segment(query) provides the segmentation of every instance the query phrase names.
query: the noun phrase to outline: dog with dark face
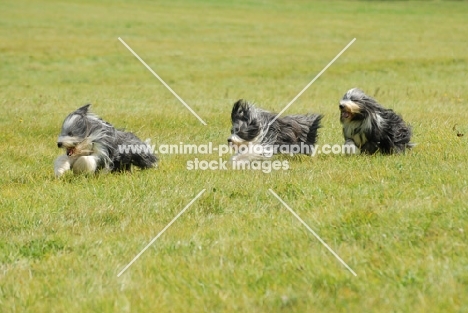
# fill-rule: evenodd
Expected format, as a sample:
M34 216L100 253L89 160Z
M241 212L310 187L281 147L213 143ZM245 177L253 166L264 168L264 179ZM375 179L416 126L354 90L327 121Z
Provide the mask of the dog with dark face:
M93 173L99 170L112 171L110 172L130 170L131 164L143 169L155 167L157 162L157 158L153 153L150 146L142 141L132 133L115 129L110 123L104 121L89 111L90 103L69 114L63 122L62 129L57 142L58 148L62 148L66 151L65 155L61 155L55 160L54 167L55 175L58 177L64 174L66 171L71 170L75 173Z
M267 157L277 153L301 154L311 154L317 139L317 134L322 115L313 114L299 115L293 115L282 117L277 117L277 114L258 108L245 100L241 99L234 103L231 114L231 120L232 124L231 135L228 139L228 143L232 146L237 148L237 153L232 160L247 159L253 159ZM243 147L248 147L248 149L240 149Z
M340 121L343 127L343 133L345 140L345 144L351 153L359 153L373 154L377 152L384 154L402 153L408 148L412 148L414 145L410 141L412 134L411 127L405 123L400 115L396 114L393 110L384 108L374 99L367 95L361 89L353 88L346 93L340 101L339 108L341 112Z

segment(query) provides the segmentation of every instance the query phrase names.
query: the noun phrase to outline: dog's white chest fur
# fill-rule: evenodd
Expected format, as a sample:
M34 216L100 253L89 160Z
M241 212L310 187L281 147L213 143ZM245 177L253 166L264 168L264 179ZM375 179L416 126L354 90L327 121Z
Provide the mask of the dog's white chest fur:
M356 122L357 121L352 121L343 125L343 130L345 139L350 139L354 142L357 147L362 147L367 141L367 139L365 135L365 130L367 130L370 126L370 122L367 122L368 118L367 120Z
M343 125L344 138L353 140L357 147L361 147L367 143L368 139L365 134L372 130L372 120L374 120L377 127L380 128L383 126L383 118L378 114L371 114L373 115L361 121L352 121Z

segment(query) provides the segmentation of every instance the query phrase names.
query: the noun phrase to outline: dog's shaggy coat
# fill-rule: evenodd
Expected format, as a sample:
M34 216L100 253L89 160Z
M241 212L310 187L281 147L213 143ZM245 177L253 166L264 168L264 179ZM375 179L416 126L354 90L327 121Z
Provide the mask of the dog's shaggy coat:
M312 147L316 144L318 130L322 116L317 114L293 115L276 118L277 114L260 109L251 104L245 100L241 99L234 103L231 114L231 120L232 124L231 135L228 139L228 143L235 146L240 146L249 144L254 145L260 145L264 147L271 147L274 149L273 153L281 152L282 148L290 152L295 151L307 154L311 152L304 152L302 148L305 146ZM247 157L254 157L262 155L254 155L250 153L243 153Z
M91 173L99 170L114 171L122 171L129 170L132 164L144 170L156 166L157 158L152 152L149 146L132 133L115 129L110 123L104 121L89 111L90 103L78 109L67 116L63 122L62 129L57 142L58 147L66 149L66 154L60 156L55 160L54 167L55 174L58 178L67 171L71 170L75 173Z
M360 153L373 154L377 152L384 154L400 153L414 146L410 141L412 134L411 127L406 124L400 115L396 114L393 110L384 108L374 99L367 95L361 89L353 88L346 93L340 102L339 108L341 112L340 121L343 127L343 133L345 140L345 145L352 146L355 153Z

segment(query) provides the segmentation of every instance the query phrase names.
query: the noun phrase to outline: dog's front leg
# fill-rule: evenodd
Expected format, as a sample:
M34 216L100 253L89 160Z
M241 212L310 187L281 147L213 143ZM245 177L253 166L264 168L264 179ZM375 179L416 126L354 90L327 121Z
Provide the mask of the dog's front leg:
M346 139L346 140L343 146L343 152L348 155L351 155L360 154L360 149L356 146L355 142L351 139Z
M55 177L59 177L65 173L66 171L70 170L73 164L74 160L66 155L60 155L54 162L54 167Z
M98 164L98 158L92 155L88 156L82 156L77 159L74 163L72 167L73 171L75 174L88 173L93 173L97 170Z

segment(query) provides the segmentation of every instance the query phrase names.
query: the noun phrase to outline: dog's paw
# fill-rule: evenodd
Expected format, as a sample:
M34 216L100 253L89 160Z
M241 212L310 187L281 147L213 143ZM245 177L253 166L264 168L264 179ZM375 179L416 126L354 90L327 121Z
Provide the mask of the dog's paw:
M63 175L66 171L70 170L71 164L69 159L68 156L64 155L61 155L55 160L54 165L54 171L55 175L57 178Z
M236 159L232 160L231 158L230 163L233 169L234 168L241 168L245 166L250 164L251 162L251 160L247 159Z
M347 155L353 155L360 154L360 150L355 144L352 140L348 140L344 143L342 151Z
M93 156L80 156L74 163L72 168L74 173L76 174L89 173L93 173L96 171L97 167L97 162L95 157Z
M58 178L62 176L67 170L62 168L58 168L60 169L54 169L55 177Z

